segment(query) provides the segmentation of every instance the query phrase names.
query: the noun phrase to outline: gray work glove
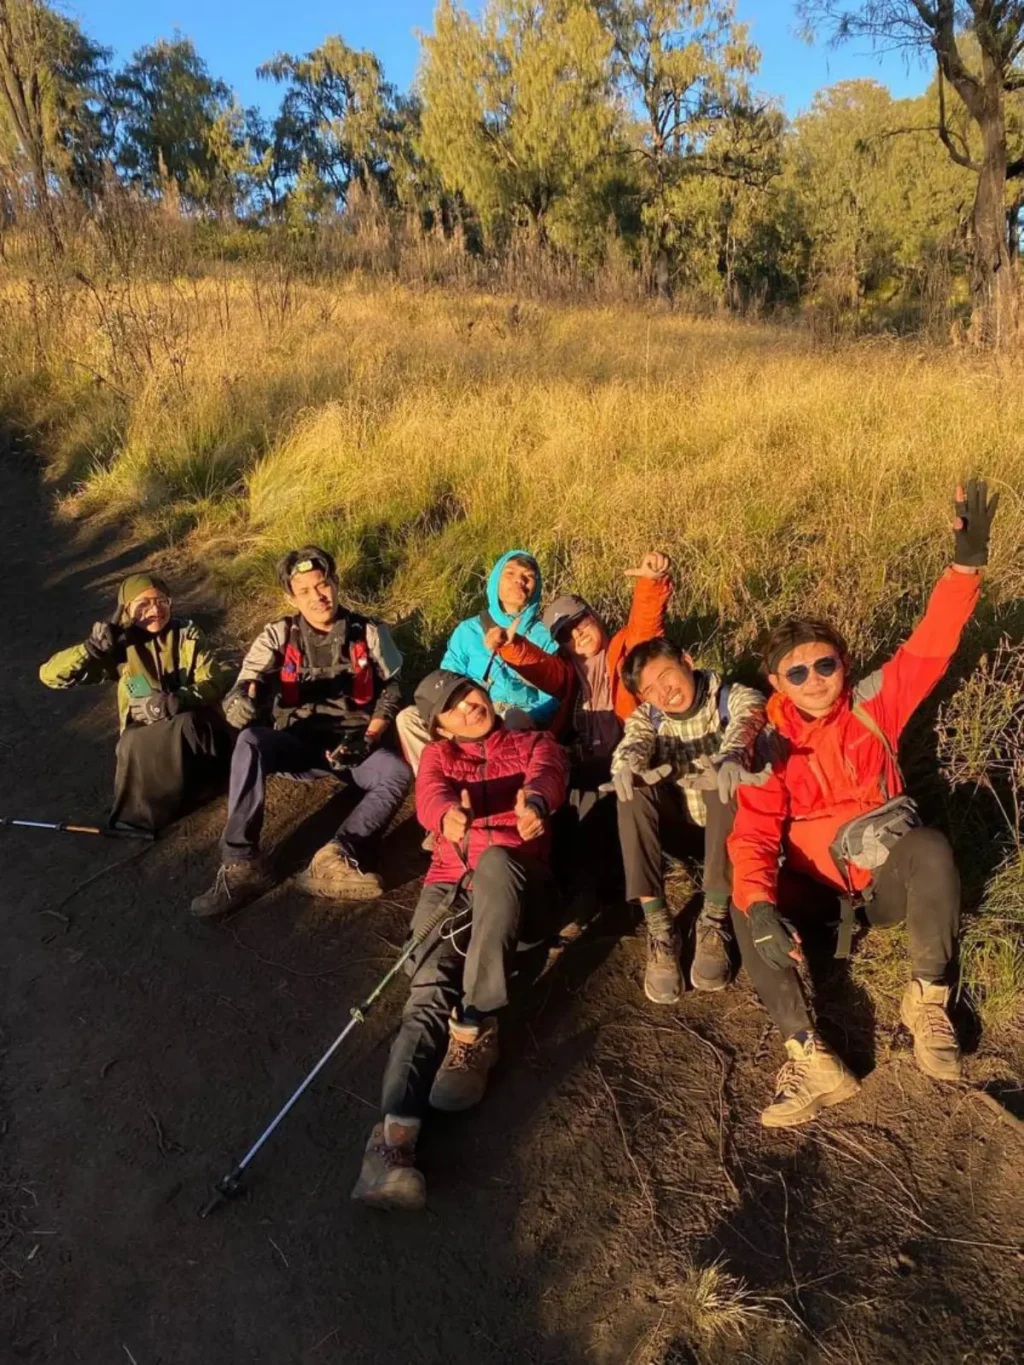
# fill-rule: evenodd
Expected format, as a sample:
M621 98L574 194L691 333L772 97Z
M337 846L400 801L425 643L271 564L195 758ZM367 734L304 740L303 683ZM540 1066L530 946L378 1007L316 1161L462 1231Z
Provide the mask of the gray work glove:
M93 626L84 644L86 651L93 659L107 663L113 663L116 650L120 641L121 630L108 621L97 621Z
M252 682L238 685L229 691L223 702L223 713L228 724L240 731L255 722L259 710L256 698L256 684Z
M623 767L613 773L611 782L603 784L598 789L600 793L614 792L619 801L630 802L634 799L635 784L639 783L649 786L654 786L669 777L673 770L671 764L664 764L655 768L635 773L631 768Z
M779 915L775 906L767 902L756 902L748 908L747 915L754 946L763 960L776 971L794 966L793 951L799 952L799 937L791 923Z
M171 692L153 690L144 697L132 699L129 705L129 714L134 723L147 725L170 718L178 713L181 708L180 699Z
M987 564L991 526L1000 498L998 492L988 499L986 481L969 480L966 489L957 488L954 563L966 567L981 568Z

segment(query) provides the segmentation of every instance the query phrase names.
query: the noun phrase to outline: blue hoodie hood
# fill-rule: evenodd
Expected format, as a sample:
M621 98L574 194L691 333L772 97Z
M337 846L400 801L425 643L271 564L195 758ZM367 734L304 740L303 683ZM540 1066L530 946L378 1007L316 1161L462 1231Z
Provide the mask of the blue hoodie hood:
M453 631L440 666L481 683L487 675L489 693L498 713L502 715L511 707L528 714L536 728L543 728L550 724L558 709L558 700L530 684L499 657L493 659L486 646L484 627L479 615L463 620ZM538 566L536 587L530 602L521 614L518 633L548 653L557 653L557 645L540 618L541 575ZM496 624L508 627L514 618L503 610L498 599L498 585L503 568L511 557L523 557L536 564L535 556L523 550L511 550L498 559L488 578L487 591L488 612Z
M535 588L528 604L519 617L519 633L524 634L538 620L542 590L542 576L535 557L527 551L518 548L505 553L495 564L488 578L487 589L488 610L496 623L505 627L510 626L515 617L508 614L501 606L498 591L501 575L505 566L510 560L519 558L529 560L534 567L536 576Z

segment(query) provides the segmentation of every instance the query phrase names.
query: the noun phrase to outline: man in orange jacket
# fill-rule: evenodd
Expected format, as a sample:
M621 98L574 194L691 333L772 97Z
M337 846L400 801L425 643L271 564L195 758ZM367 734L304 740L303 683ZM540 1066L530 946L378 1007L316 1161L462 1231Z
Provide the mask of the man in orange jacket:
M944 675L979 597L981 568L987 563L990 527L999 497L987 500L986 484L973 482L957 490L954 561L934 588L922 621L889 661L854 687L850 684L850 657L840 633L825 623L794 617L775 628L764 645L764 665L775 694L768 703L768 719L776 741L771 776L761 785L740 785L737 816L727 845L733 868L733 922L744 966L785 1041L789 1059L780 1072L774 1101L761 1115L765 1127L784 1127L808 1121L822 1108L854 1096L860 1082L816 1034L795 966L801 959L799 932L779 911L779 868L825 886L844 899L847 922L858 910L870 925L888 926L906 921L913 975L901 1001L901 1018L913 1036L915 1057L923 1072L936 1079L959 1079L960 1051L948 1013L950 968L958 929L960 886L950 844L940 832L922 827L913 802L904 793L896 750L907 721Z
M601 799L600 788L609 781L611 758L623 735L623 725L638 703L622 680L624 659L637 644L664 635L666 610L672 591L670 556L654 551L646 553L638 567L625 571L634 581L632 605L626 624L611 637L603 621L582 597L566 593L549 604L541 619L559 648L551 654L517 633L516 626L492 628L485 636L485 645L533 687L558 699L559 707L550 728L570 752L571 770L569 799L557 822L556 859L561 880L572 897L571 918L586 922L596 911L598 890L620 877L615 799Z

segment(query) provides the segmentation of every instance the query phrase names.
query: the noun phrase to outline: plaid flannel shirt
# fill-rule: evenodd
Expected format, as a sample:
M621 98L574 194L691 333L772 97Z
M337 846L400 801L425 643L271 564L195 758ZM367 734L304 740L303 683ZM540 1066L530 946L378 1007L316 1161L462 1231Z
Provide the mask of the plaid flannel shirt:
M683 718L666 714L647 703L640 704L626 722L624 734L612 757L612 772L627 768L637 773L666 764L672 765L674 781L715 769L728 758L738 761L750 771L755 742L765 723L765 699L757 690L735 683L729 685L726 703L727 723L723 725L719 697L723 682L714 671L703 670L708 685L704 702L694 714ZM702 827L706 822L703 791L683 788L688 816Z

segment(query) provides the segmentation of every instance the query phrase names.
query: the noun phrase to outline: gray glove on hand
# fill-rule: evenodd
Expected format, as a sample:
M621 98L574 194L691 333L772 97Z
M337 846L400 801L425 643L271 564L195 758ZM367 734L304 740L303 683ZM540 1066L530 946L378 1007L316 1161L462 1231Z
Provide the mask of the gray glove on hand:
M601 793L614 792L619 801L630 802L634 799L634 791L637 783L649 786L654 786L669 777L673 770L671 764L664 764L638 773L625 766L613 773L611 782L603 784L598 789Z
M144 697L132 699L129 706L129 715L135 723L148 725L171 717L177 714L181 708L180 700L176 695L163 691L152 691Z
M237 730L241 730L254 723L258 713L258 706L255 695L256 691L256 683L246 683L237 686L229 691L223 702L223 713L228 724Z
M86 651L93 659L109 663L113 663L113 658L122 632L110 622L103 622L97 621L93 626L84 644Z

